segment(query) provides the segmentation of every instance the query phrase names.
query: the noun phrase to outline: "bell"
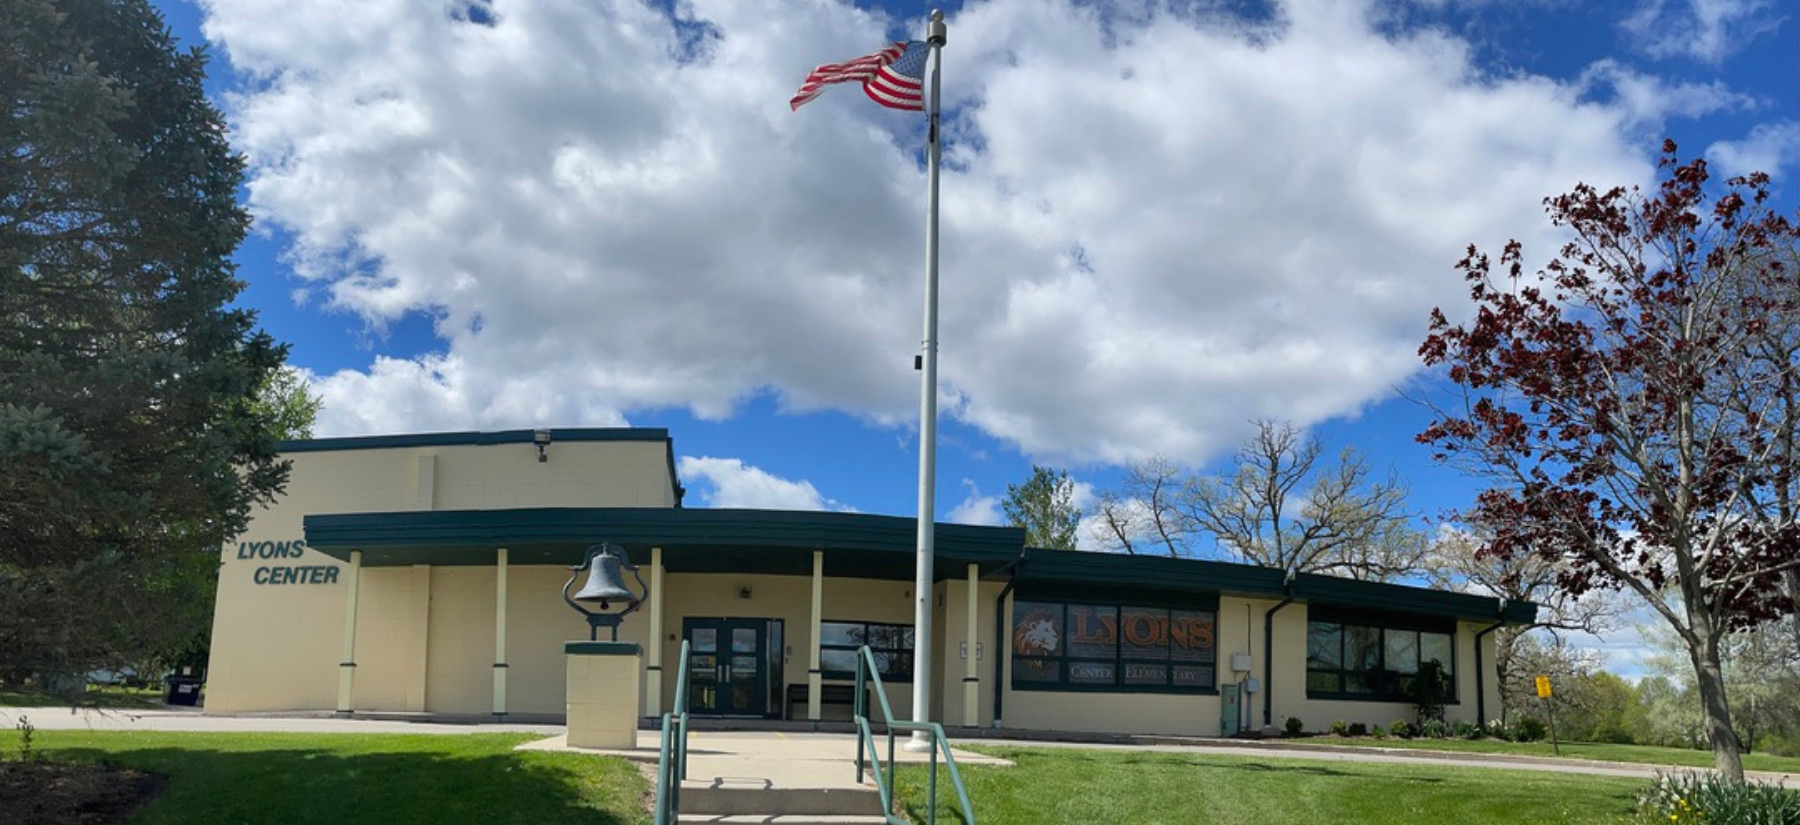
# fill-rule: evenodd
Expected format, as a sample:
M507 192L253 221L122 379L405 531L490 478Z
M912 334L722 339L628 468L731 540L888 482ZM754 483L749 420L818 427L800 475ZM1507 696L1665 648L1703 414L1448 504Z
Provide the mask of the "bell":
M636 601L637 597L624 587L621 575L621 560L613 553L601 551L590 557L591 565L588 579L584 587L572 597L575 601L598 602L602 610L608 609L610 601Z

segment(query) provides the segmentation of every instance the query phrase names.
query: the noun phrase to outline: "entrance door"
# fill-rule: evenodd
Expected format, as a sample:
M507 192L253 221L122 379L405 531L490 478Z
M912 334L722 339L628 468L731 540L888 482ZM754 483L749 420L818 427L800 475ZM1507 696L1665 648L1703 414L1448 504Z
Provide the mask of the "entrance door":
M770 709L768 698L771 693L771 630L778 622L766 619L722 618L714 619L684 619L684 637L690 644L689 679L689 711L695 713L744 716L767 716Z

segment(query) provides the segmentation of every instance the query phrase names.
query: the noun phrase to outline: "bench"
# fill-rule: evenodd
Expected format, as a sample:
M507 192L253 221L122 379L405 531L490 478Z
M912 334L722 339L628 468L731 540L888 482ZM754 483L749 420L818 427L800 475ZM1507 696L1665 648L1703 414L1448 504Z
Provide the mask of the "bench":
M821 684L821 705L836 705L855 706L855 685L845 684ZM786 703L784 718L794 720L793 708L797 705L804 707L809 699L809 685L805 683L797 683L788 685L786 692ZM865 702L865 711L869 708L869 704Z

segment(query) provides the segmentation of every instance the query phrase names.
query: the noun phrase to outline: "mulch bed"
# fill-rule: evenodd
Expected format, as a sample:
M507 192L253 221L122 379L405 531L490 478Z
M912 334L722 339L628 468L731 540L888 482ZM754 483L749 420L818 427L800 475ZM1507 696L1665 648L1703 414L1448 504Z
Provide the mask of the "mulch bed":
M111 825L122 822L160 791L164 783L163 777L139 771L95 765L74 765L43 761L0 761L0 818L10 825Z

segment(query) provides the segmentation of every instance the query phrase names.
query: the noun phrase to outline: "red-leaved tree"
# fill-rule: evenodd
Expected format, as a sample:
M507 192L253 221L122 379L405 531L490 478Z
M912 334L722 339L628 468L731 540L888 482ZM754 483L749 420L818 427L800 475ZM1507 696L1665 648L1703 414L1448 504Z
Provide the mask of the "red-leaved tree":
M1459 405L1443 409L1418 439L1494 482L1477 500L1474 516L1490 537L1482 551L1503 557L1531 553L1557 563L1558 586L1575 595L1600 587L1635 593L1675 630L1694 668L1710 741L1721 773L1742 780L1740 745L1733 732L1720 654L1727 633L1795 610L1783 578L1800 564L1800 531L1793 509L1796 361L1789 355L1770 357L1769 340L1792 341L1800 334L1800 281L1792 250L1800 246L1796 223L1770 208L1767 175L1736 178L1710 189L1705 161L1679 162L1673 142L1664 142L1659 189L1649 194L1621 187L1602 192L1586 185L1546 201L1547 213L1574 238L1540 272L1526 272L1521 245L1509 242L1496 263L1473 247L1458 265L1469 285L1474 317L1457 325L1435 309L1420 354L1428 366L1442 366L1461 392Z

